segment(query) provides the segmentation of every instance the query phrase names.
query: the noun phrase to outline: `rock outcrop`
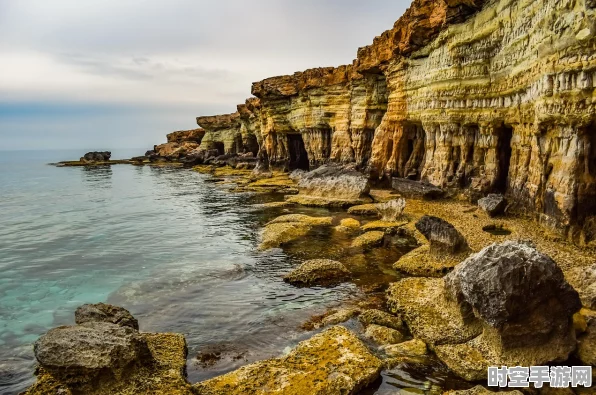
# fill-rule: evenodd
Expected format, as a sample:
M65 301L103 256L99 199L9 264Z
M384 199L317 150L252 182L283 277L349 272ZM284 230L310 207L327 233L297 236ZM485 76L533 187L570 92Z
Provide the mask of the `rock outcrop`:
M284 276L284 281L297 286L328 285L332 285L340 283L349 278L350 273L344 265L340 262L327 259L313 259L305 262L296 269Z
M510 196L511 212L533 213L540 222L580 242L588 242L596 237L596 185L595 146L596 114L594 96L596 86L595 19L596 8L593 1L551 0L544 1L414 0L411 6L392 28L375 39L372 45L359 49L354 64L337 67L313 69L291 75L269 78L252 85L252 97L232 115L199 118L199 124L207 130L206 141L226 153L249 151L258 152L259 168L312 169L327 163L352 164L375 180L393 177L420 180L444 189L465 192L474 200L494 191Z
M392 285L389 291L389 306L394 313L402 315L412 334L429 345L438 357L453 371L464 379L473 381L486 379L488 366L532 366L566 360L577 347L572 317L581 307L578 294L565 280L561 270L554 261L529 245L513 241L507 241L501 244L490 246L456 266L455 270L443 279L417 278L406 278Z
M158 145L155 145L153 151L148 151L145 155L151 162L162 161L180 161L200 147L203 138L205 134L204 130L199 128L191 130L173 132L167 135L167 143Z
M110 160L111 156L111 152L107 151L100 152L98 151L93 151L95 152L90 152L86 153L83 157L80 158L80 162L86 162L90 163L99 162L107 162Z
M187 348L184 336L176 334L150 333L142 333L137 330L138 322L126 309L101 303L96 305L84 305L77 309L76 316L77 325L57 327L49 331L35 342L34 351L39 367L36 372L37 380L24 394L29 395L62 394L121 395L137 393L158 394L189 395L193 394L192 388L186 379L186 366Z
M465 238L463 236L453 225L442 219L437 217L425 215L415 224L416 229L430 242L430 251L436 253L446 252L451 253L456 253L466 249L467 245Z
M273 392L280 395L307 394L326 394L330 395L355 394L378 378L382 367L382 362L367 350L364 344L349 330L340 326L335 326L301 343L285 357L255 363L219 377L199 383L195 386L196 394L203 395L267 394Z

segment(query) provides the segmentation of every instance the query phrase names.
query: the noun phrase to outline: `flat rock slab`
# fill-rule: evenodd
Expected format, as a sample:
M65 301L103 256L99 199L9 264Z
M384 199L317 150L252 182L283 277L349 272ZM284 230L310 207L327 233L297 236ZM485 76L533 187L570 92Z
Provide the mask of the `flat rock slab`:
M462 343L479 335L482 331L482 325L477 321L465 322L458 305L454 302L447 300L444 293L444 283L442 279L428 278L405 278L391 285L388 291L388 306L393 313L402 317L415 337L430 345L453 343Z
M350 214L357 215L370 216L374 216L376 217L380 215L377 204L371 204L373 203L369 204L364 204L350 207L348 210L349 215Z
M371 353L355 334L343 327L337 325L301 343L285 357L254 363L222 376L196 384L194 388L198 395L242 395L249 394L256 395L267 394L290 395L314 395L318 394L335 395L354 394L366 387L378 378L383 365L381 361Z
M307 195L300 193L298 195L288 196L285 197L286 201L291 203L298 204L303 206L312 207L342 208L347 208L353 206L366 204L372 201L372 199L368 197L357 198L349 199L317 196Z
M357 248L361 248L366 249L376 247L382 244L384 239L385 233L380 231L370 231L363 234L354 239L350 247Z
M379 220L377 221L372 221L362 226L361 229L364 231L368 231L377 230L381 231L390 230L395 230L407 224L407 221L387 221Z
M332 217L312 217L307 215L297 214L290 214L281 216L271 221L266 225L261 237L261 243L258 249L265 250L282 246L282 245L307 235L312 228L320 226L332 226Z
M349 278L350 273L344 265L340 262L327 259L316 259L307 261L291 272L284 277L284 281L297 286L328 285L332 285L340 283Z
M420 198L431 200L440 198L445 196L445 191L440 188L428 183L401 178L392 178L392 188L398 192L401 195L405 197Z
M438 254L430 253L430 245L424 245L409 252L401 257L393 266L395 270L412 276L423 277L442 277L451 272L456 265L466 258L467 254L460 254L456 255L448 254Z

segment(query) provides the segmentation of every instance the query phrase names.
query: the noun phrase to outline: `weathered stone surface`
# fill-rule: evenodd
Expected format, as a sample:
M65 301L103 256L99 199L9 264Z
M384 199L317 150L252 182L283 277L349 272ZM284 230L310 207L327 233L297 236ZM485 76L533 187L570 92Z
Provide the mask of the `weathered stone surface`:
M356 215L371 216L375 216L375 217L380 215L377 204L371 204L373 203L370 204L358 205L350 207L348 210L349 215L350 214Z
M317 259L304 262L301 266L284 276L284 281L294 285L302 286L321 285L332 285L340 283L349 278L350 274L349 270L340 262L326 259Z
M445 195L445 191L442 189L429 183L411 180L403 178L392 178L392 188L398 192L403 196L408 197L428 199L431 200L440 198Z
M139 364L151 364L151 356L146 341L132 328L104 322L88 322L82 325L59 327L51 330L41 337L34 345L35 356L41 366L57 378L66 383L87 383L97 380L109 380L113 378L120 380Z
M379 231L369 231L359 236L353 240L351 246L354 248L361 248L366 249L378 246L382 244L386 233Z
M596 310L596 264L590 266L573 268L566 273L567 280L578 292L583 305L593 310Z
M580 309L581 305L577 292L565 281L562 271L551 258L539 252L530 245L514 241L506 241L500 244L494 244L473 255L457 266L454 271L445 277L446 289L451 298L458 302L468 314L473 314L499 331L503 345L507 347L515 347L523 345L539 345L547 343L554 333L567 333L574 313Z
M96 152L89 152L87 153L82 157L80 159L81 162L106 162L110 160L111 156L111 152L107 151L103 152L94 151Z
M380 221L372 221L367 223L360 228L364 231L387 231L389 232L394 231L402 227L407 224L407 221L395 222L391 222L379 220Z
M503 213L507 205L507 202L504 196L499 194L490 194L486 197L478 200L478 206L483 210L490 216L493 217Z
M357 231L360 227L360 223L358 220L351 218L346 218L341 220L339 225L335 227L335 230L342 232L350 233L353 232Z
M343 308L324 318L321 322L324 326L336 325L345 322L359 314L360 310L357 308Z
M192 142L200 144L205 134L205 130L199 128L199 129L188 130L180 131L173 132L167 135L167 143L176 143L181 144L185 142Z
M461 251L467 249L467 244L462 234L452 225L446 221L440 218L426 215L421 218L416 224L416 228L430 243L431 252L441 252L456 253Z
M444 293L444 283L442 279L422 278L406 278L390 285L388 292L388 304L391 311L403 318L413 335L431 346L448 343L453 344L462 343L478 336L482 331L482 324L475 319L466 320L462 314L458 305L454 302L447 299Z
M308 205L335 206L355 205L371 200L368 194L370 188L368 178L361 173L350 167L335 165L323 165L315 170L301 175L298 181L298 185L299 195L289 198L289 200L298 203Z
M423 356L427 354L427 348L426 344L422 341L418 339L413 339L397 344L389 345L382 348L383 351L389 356L395 357L396 356Z
M329 329L301 343L285 357L255 363L241 368L233 372L196 384L194 389L198 395L222 395L267 394L273 392L283 395L304 394L326 394L333 395L354 394L372 383L379 375L382 368L382 362L370 352L354 334L345 328L338 326Z
M136 330L139 329L138 321L132 315L129 311L121 307L103 303L99 303L95 304L86 304L77 308L75 312L75 322L80 325L89 322L105 322L115 324L121 326L130 327Z
M406 206L406 201L402 198L397 199L382 203L378 203L377 205L382 221L390 222L394 222L404 218L402 216L404 210Z
M375 324L371 324L366 327L365 336L371 339L377 343L381 345L385 345L394 344L402 342L405 338L403 334L399 331L395 329Z
M404 324L401 318L383 311L374 309L370 309L361 313L359 317L360 322L365 326L373 324L382 326L398 330L404 330Z

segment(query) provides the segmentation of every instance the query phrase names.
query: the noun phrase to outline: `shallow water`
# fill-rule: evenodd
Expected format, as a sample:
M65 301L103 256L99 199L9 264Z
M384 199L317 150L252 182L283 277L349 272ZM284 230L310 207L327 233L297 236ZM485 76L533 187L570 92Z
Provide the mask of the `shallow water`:
M127 307L139 321L142 331L177 332L185 335L189 346L188 375L192 382L215 376L256 360L277 356L312 334L298 329L308 318L348 299L361 297L358 286L397 278L390 268L401 252L352 254L354 262L365 262L358 281L333 288L296 288L283 282L280 277L304 259L346 257L342 240L329 243L329 234L316 235L308 248L300 243L263 253L256 251L259 231L268 220L286 212L282 209L263 211L254 205L281 197L228 193L225 188L204 181L210 177L187 170L120 165L100 168L56 168L45 163L78 157L81 152L2 152L0 156L0 301L0 395L17 393L33 382L34 359L31 344L47 330L58 325L74 323L74 308L84 303L107 302ZM197 353L210 351L221 352L221 359L205 367L196 360ZM395 387L390 371L379 384L378 394ZM304 208L291 210L312 215L330 215L328 211ZM139 151L113 153L114 159L137 155ZM398 370L397 376L404 378L405 371Z

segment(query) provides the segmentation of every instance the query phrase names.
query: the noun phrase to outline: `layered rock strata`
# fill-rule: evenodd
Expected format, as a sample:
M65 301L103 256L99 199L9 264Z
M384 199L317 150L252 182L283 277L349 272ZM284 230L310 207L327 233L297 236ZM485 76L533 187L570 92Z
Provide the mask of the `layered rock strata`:
M311 169L329 162L352 163L375 179L402 177L424 181L443 188L466 192L473 200L490 192L501 192L511 197L512 211L535 213L541 222L562 232L569 232L575 240L590 241L595 236L596 192L595 148L596 117L594 91L596 84L595 4L589 1L555 0L540 1L502 0L443 1L415 0L410 8L391 29L375 39L372 45L360 49L354 64L332 68L313 69L291 75L271 78L253 84L252 93L256 98L249 99L234 115L198 118L199 124L207 130L206 141L228 153L257 150L261 166L271 165L288 169Z

